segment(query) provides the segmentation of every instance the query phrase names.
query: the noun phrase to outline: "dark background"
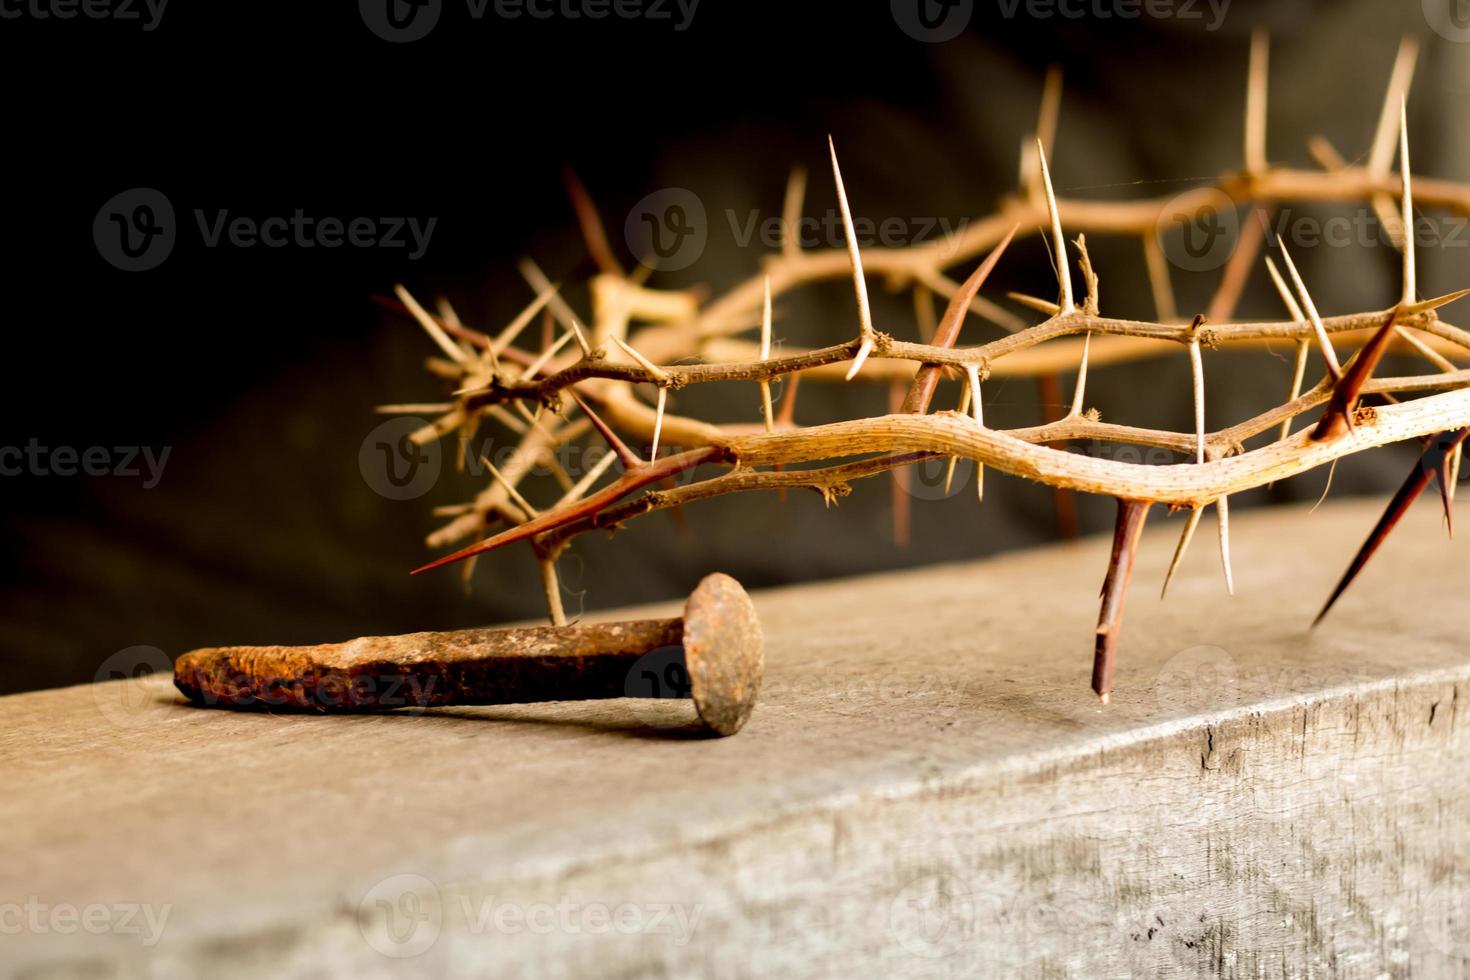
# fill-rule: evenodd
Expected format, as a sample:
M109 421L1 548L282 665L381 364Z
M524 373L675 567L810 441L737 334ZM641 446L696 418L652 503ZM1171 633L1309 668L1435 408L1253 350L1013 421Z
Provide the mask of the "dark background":
M1307 137L1321 132L1351 159L1365 154L1400 36L1425 38L1411 109L1417 172L1470 180L1464 123L1470 49L1431 33L1418 3L1233 1L1217 31L1196 20L1007 17L999 0L976 0L968 31L946 44L921 43L900 30L888 3L702 0L687 31L652 20L473 20L452 0L429 38L395 45L370 34L354 4L173 3L153 31L118 20L0 19L9 183L1 232L7 330L0 446L170 448L158 487L125 476L1 477L0 693L90 680L114 652L143 643L175 654L205 644L304 642L540 616L543 604L533 562L518 548L483 561L467 598L454 571L411 578L437 505L466 500L480 484L447 476L419 500L390 501L370 490L357 465L378 402L437 400L443 389L421 369L432 347L416 326L369 301L401 280L423 299L447 295L469 324L496 330L531 298L513 263L530 254L555 278L573 283L591 272L562 187L561 166L574 165L591 189L624 261L623 217L647 192L674 185L694 190L716 221L702 262L653 282L726 290L757 270L762 248L735 244L723 226L726 209L777 216L789 167L809 167L808 215L834 207L824 137L835 135L855 211L870 217L980 217L1014 186L1020 138L1033 127L1045 66L1064 65L1067 85L1053 170L1060 193L1114 199L1184 190L1239 164L1248 36L1257 23L1272 29L1270 158L1305 167ZM731 497L691 507L688 540L664 514L636 523L615 541L586 537L562 563L570 611L681 596L708 570L728 570L750 587L978 556L1057 538L1049 490L992 474L983 508L970 492L915 502L912 546L893 546L886 478L865 483L833 513L809 495ZM410 262L403 249L204 248L193 209L252 216L437 217L427 255ZM93 243L92 221L109 197L133 187L158 188L178 212L179 244L158 269L128 273L109 266ZM1183 429L1192 424L1184 354L1096 372L1088 400L1109 418ZM1398 258L1385 247L1299 249L1299 260L1325 313L1384 308L1396 298ZM1212 428L1254 413L1283 398L1291 369L1285 352L1209 357ZM784 302L783 339L826 344L856 332L849 283L813 287ZM1105 313L1153 316L1137 241L1094 241ZM806 386L797 420L815 422L886 410L882 385ZM1043 246L1033 237L1007 256L986 294L1055 292ZM1399 483L1410 456L1395 448L1341 466L1333 493L1379 492ZM1038 386L1026 381L987 385L987 412L997 425L1037 421ZM1467 285L1466 252L1447 248L1422 260L1422 294ZM724 420L756 420L757 399L751 385L694 403ZM1237 507L1317 497L1324 475L1315 473L1238 499ZM909 305L873 282L879 328L915 337ZM1183 311L1204 307L1215 279L1174 271ZM1240 314L1279 317L1280 307L1259 269ZM1111 501L1081 501L1084 533L1110 526ZM997 334L972 319L969 342ZM586 291L570 289L569 302L586 315Z

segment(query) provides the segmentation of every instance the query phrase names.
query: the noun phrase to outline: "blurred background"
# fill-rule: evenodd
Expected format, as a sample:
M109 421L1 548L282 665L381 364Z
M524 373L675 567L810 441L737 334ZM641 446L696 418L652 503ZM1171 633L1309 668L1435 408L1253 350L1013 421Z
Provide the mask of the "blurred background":
M449 0L425 37L403 41L404 1L352 4L131 4L66 18L47 0L4 5L0 36L13 176L1 233L9 313L0 438L4 588L0 592L0 693L90 681L124 649L148 645L173 656L200 645L312 642L541 617L544 607L535 565L524 547L483 559L467 596L455 571L408 577L426 558L433 507L466 501L486 482L442 468L417 497L391 500L364 474L381 403L438 401L445 389L423 370L434 349L417 325L373 301L401 281L424 301L447 296L468 325L496 331L533 297L514 264L531 255L586 316L589 260L563 187L564 165L581 174L625 266L635 262L623 229L648 195L680 187L702 204L708 232L699 260L652 283L722 293L757 272L768 247L744 229L778 216L791 167L810 171L805 214L822 219L835 209L825 138L834 135L855 213L921 241L989 213L1016 185L1021 138L1034 129L1046 67L1059 64L1066 78L1052 170L1061 195L1121 200L1187 191L1241 164L1248 43L1253 27L1271 31L1270 160L1310 168L1307 139L1322 134L1350 161L1366 155L1401 37L1423 41L1409 112L1417 173L1469 181L1470 14L1451 1L1203 0L969 0L881 3L646 0L640 16L574 17L587 3L544 0L545 19ZM723 569L753 587L982 556L1059 539L1051 491L994 474L978 507L969 472L948 498L939 473L914 480L910 543L894 542L888 478L868 480L831 512L812 494L733 496L688 507L686 533L665 513L638 520L614 540L588 535L560 562L569 613L684 595L704 573ZM1294 252L1324 314L1386 308L1397 298L1399 257L1376 230L1347 242L1295 243ZM1193 423L1184 352L1094 372L1087 400L1111 420L1187 430ZM1285 398L1291 350L1273 352L1207 356L1212 429L1245 418ZM856 333L850 282L839 279L784 297L777 337L792 345L833 343ZM1090 239L1106 314L1151 319L1154 310L1138 240ZM270 246L210 237L221 222L294 217L366 222L357 243ZM1033 323L1041 316L1004 301L1005 290L1055 295L1046 248L1035 235L1011 249L984 292ZM173 244L164 257L120 253L104 204L173 209ZM796 421L809 424L887 411L885 385L803 385ZM1386 494L1406 473L1412 451L1400 446L1354 458L1339 467L1332 494ZM1421 257L1421 294L1470 285L1470 233L1445 223L1442 244ZM1003 426L1040 422L1047 394L1032 380L987 384L987 419ZM683 394L673 407L721 421L759 420L753 384ZM917 340L911 302L872 283L878 328ZM1324 472L1237 497L1236 509L1318 497ZM1171 269L1183 315L1207 305L1219 270ZM1241 317L1281 317L1282 307L1258 262L1240 307ZM1111 528L1111 500L1078 500L1076 528L1086 535ZM1291 210L1304 221L1373 215L1359 204ZM971 318L961 342L999 337L997 328ZM543 504L557 495L548 479L527 488Z

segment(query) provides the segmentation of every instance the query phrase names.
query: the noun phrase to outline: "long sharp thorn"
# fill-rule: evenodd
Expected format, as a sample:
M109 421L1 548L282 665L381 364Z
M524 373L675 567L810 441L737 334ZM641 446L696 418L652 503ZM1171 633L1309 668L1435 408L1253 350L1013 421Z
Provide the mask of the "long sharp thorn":
M588 253L603 274L621 277L625 274L612 252L603 223L592 199L578 175L568 166L563 171L564 184L580 227Z
M1417 279L1411 168L1407 124L1406 93L1400 103L1400 158L1402 174L1403 269L1403 292L1401 302L1405 307L1416 301Z
M1075 417L1081 414L1085 396L1090 348L1090 343L1092 334L1089 330L1085 336L1082 356L1074 391L1074 396L1069 416Z
M662 383L668 381L669 377L668 373L660 367L656 365L630 344L618 337L612 336L614 343L653 377L656 382Z
M1162 599L1166 596L1168 588L1191 542L1203 514L1203 508L1197 506L1192 508L1172 559L1161 589L1160 598Z
M1066 316L1075 312L1074 294L1066 254L1066 245L1059 212L1047 161L1045 149L1038 140L1039 165L1051 224L1056 272L1060 288L1060 315Z
M1267 169L1267 157L1266 146L1269 37L1265 31L1258 28L1253 32L1251 40L1245 126L1245 167L1248 174L1261 174Z
M770 277L766 275L764 285L764 294L761 339L760 358L763 361L769 360L772 340L772 302ZM764 424L767 433L774 431L773 407L769 380L763 380L759 384L761 394Z
M437 320L428 313L408 291L403 285L397 283L394 287L395 294L399 300L435 343L453 360L458 363L466 363L471 357L448 336Z
M588 418L599 433L619 457L626 469L631 470L644 466L643 462L591 408L573 391L569 388L568 393Z
M1454 536L1452 487L1454 477L1452 472L1454 459L1454 453L1446 453L1440 462L1435 474L1439 484L1446 528L1448 536L1452 541Z
M965 369L968 377L972 417L977 426L984 428L984 419L978 366L973 364L966 364ZM977 497L982 500L984 495L984 469L982 464L976 461Z
M1102 600L1096 633L1092 682L1092 689L1103 703L1107 704L1109 699L1128 586L1132 573L1138 542L1152 502L1120 499L1110 561L1102 593Z
M1277 244L1286 263L1289 274L1300 296L1317 338L1318 343L1331 375L1335 381L1341 376L1341 366L1315 305L1284 243L1278 239Z
M650 462L656 461L666 406L668 389L664 387L659 387L657 395L656 416L650 455Z
M1228 594L1234 596L1235 592L1230 544L1228 498L1222 496L1217 502L1217 510L1219 534L1219 543L1222 565Z
M1203 315L1196 315L1191 328L1188 349L1190 361L1193 398L1195 414L1197 462L1204 463L1206 451L1205 434L1205 391L1202 361L1198 333L1204 321Z
M1470 429L1460 429L1434 438L1392 499L1312 624L1314 629L1321 622L1396 526L1413 503L1422 493L1438 468L1440 458L1462 444L1470 433Z
M1295 297L1287 286L1273 260L1268 256L1265 260L1270 277L1294 322L1300 322L1306 319ZM1295 401L1300 394L1304 380L1309 348L1309 343L1304 339L1298 342L1293 377L1288 402ZM1282 423L1279 434L1279 439L1285 439L1290 433L1292 418L1286 418Z
M1470 295L1470 289L1462 289L1430 299L1413 302L1400 308L1399 313L1405 317L1440 308Z
M952 348L956 345L967 312L973 299L1007 249L1020 225L1014 225L966 280L958 291L952 296L931 342L932 347ZM904 413L923 414L927 412L943 371L943 367L935 364L924 364L919 369L901 409Z
M573 334L569 332L563 334L559 339L540 354L524 371L521 376L521 380L530 380L555 357L558 352L573 338Z
M1384 323L1355 357L1334 386L1328 408L1311 434L1312 440L1321 441L1341 436L1352 428L1352 415L1363 387L1371 378L1374 371L1388 349L1395 334L1397 312L1391 312Z
M1399 111L1401 104L1408 94L1417 59L1419 45L1416 39L1407 35L1402 41L1396 56L1366 165L1366 169L1371 176L1380 177L1388 174L1397 141L1396 124L1400 122Z
M850 367L845 376L845 380L851 381L860 371L867 358L874 348L873 339L869 338L862 341Z
M557 292L557 284L540 291L536 299L499 333L491 343L490 350L499 355L509 347L532 320L537 319L537 315Z
M846 242L854 279L854 286L859 315L860 329L863 344L848 377L853 377L872 348L873 328L869 299L855 227L837 159L834 142L829 135L829 146L839 207L843 223Z

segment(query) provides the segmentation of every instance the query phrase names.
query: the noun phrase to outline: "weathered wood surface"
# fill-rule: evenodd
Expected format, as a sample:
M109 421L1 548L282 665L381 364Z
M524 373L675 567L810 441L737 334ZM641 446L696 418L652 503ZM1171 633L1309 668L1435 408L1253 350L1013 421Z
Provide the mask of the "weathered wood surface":
M1372 502L1242 515L1234 526L1238 597L1227 599L1205 531L1164 603L1156 594L1181 519L1155 522L1139 557L1112 705L1102 709L1088 689L1092 635L1107 539L988 561L755 594L768 635L766 692L747 729L726 741L681 737L689 703L618 701L332 718L275 717L190 709L166 685L121 682L0 698L0 965L22 977L764 976L1470 976L1470 723L1458 720L1461 688L1470 683L1468 545L1446 542L1432 502L1419 507L1321 629L1305 628L1382 506Z

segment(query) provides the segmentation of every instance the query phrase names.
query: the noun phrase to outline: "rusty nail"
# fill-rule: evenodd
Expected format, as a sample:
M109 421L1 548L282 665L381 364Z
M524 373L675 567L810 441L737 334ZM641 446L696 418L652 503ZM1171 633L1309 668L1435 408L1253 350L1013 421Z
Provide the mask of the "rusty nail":
M719 573L705 577L687 600L683 618L574 626L429 632L303 647L233 647L200 649L181 656L175 664L175 686L200 706L340 712L457 705L485 705L640 697L691 697L704 728L723 737L740 731L754 707L763 674L763 636L751 600L736 579Z

